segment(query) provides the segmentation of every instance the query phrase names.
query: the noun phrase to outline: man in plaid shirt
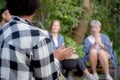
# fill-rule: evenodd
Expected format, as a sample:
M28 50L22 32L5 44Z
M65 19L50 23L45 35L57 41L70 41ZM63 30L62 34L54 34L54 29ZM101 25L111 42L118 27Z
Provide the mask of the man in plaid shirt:
M54 55L58 60L63 60L63 59L71 54L72 54L73 49L71 48L67 48L63 50L60 48L56 51L55 51L53 56L53 53L51 45L51 42L48 36L48 34L47 32L40 29L34 27L31 23L37 9L38 9L39 5L39 0L7 0L7 5L8 9L12 15L14 15L11 21L3 26L1 30L0 28L0 80L58 80L58 77L54 59Z

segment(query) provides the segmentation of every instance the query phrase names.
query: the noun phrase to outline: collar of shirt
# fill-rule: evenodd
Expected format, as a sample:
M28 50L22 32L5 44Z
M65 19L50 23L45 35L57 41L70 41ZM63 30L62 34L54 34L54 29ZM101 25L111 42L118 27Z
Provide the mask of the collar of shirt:
M33 24L25 19L17 16L13 16L12 19L13 20L22 22L26 24L28 24L32 26L33 26Z

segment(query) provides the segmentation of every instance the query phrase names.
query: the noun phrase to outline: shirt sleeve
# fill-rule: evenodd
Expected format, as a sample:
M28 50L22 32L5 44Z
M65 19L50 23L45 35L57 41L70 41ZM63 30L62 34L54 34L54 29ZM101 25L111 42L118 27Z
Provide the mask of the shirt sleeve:
M55 59L55 65L59 76L60 70L60 63L58 59L57 58L53 58Z
M53 54L51 50L51 42L49 38L46 38L40 41L39 42L36 46L33 47L33 52L32 50L33 54L32 61L31 60L32 69L34 73L35 74L33 74L36 80L39 80L37 79L42 80L56 80L57 78L57 71L55 65L54 58Z
M83 52L84 51L87 55L89 53L91 46L90 42L89 41L87 37L84 42Z
M104 40L105 39L104 43L105 49L110 55L112 51L112 46L109 38L106 34L105 36Z

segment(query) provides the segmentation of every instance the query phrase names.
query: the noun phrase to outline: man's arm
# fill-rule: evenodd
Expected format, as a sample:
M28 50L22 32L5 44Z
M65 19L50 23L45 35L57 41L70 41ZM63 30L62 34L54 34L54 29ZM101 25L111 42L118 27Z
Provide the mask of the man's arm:
M52 51L49 49L51 49L50 46L51 48L51 43L49 38L46 38L42 40L38 43L39 44L33 47L33 52L32 50L33 54L33 55L31 63L33 70L34 74L33 74L36 80L38 79L43 80L43 79L46 80L53 80L57 79L57 71L55 66L54 57Z

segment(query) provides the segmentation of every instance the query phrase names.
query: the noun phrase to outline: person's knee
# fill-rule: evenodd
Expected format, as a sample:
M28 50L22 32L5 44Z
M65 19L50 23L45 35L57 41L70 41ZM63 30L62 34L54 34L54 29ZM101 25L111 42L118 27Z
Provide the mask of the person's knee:
M89 54L89 60L92 60L93 62L93 58L95 60L99 59L98 58L96 49L92 49Z
M107 56L105 55L105 51L103 50L99 50L98 52L98 56L101 57L105 56L103 57Z
M98 55L99 54L105 53L105 51L101 49L101 50L98 51Z
M96 55L97 54L97 50L95 49L91 49L89 53L91 54L89 55Z
M109 55L107 55L107 54L104 50L100 50L98 53L98 58L103 61L104 59L109 60Z

